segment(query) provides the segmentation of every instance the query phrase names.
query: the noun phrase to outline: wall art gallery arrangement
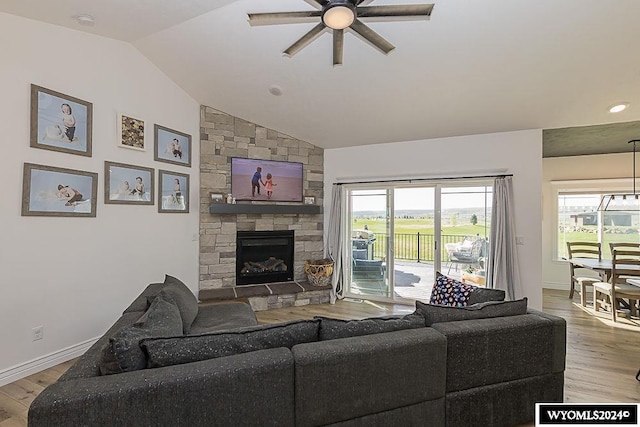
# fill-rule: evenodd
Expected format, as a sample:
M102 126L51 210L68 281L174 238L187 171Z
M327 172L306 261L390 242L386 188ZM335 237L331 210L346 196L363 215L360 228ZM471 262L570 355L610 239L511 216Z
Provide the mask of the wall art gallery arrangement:
M30 147L88 157L92 157L93 103L50 89L31 84L30 131ZM22 216L96 217L98 173L55 166L25 163L23 173ZM154 205L157 199L159 213L189 213L189 174L159 169L157 179L153 168L104 160L104 205ZM243 201L292 202L315 204L315 197L303 196L303 163L240 158L231 158L231 195L211 194L212 203ZM191 168L192 159L192 136L159 124L154 124L153 141L153 161ZM146 120L132 114L118 113L116 121L118 147L147 152L147 135Z
M31 88L30 128L30 147L83 156L92 157L93 103L72 96L33 84ZM98 173L53 166L24 163L23 173L22 206L22 216L97 217L97 205ZM155 169L143 166L104 161L104 204L154 205L156 198ZM188 134L154 123L154 160L191 168L192 137ZM158 213L189 213L189 174L158 170ZM146 152L146 137L145 120L129 114L119 113L117 117L118 147Z

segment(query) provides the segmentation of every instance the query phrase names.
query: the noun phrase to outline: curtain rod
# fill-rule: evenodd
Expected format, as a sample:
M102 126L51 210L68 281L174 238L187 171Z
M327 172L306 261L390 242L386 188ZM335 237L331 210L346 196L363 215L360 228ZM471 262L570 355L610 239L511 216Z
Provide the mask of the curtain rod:
M492 178L509 177L513 177L513 174L499 174L497 175L483 175L471 176L449 177L443 177L408 179L395 179L391 180L371 181L361 181L339 182L334 183L333 185L360 184L374 184L397 183L402 182L409 183L430 181L449 180L483 178Z

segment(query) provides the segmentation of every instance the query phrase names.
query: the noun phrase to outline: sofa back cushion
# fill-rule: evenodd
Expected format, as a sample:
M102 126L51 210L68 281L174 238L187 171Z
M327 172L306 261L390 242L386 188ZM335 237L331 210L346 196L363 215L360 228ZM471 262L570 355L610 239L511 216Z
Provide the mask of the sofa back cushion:
M297 344L318 341L318 320L301 320L286 323L244 328L239 330L198 335L193 335L168 338L151 338L142 340L140 344L148 356L148 367L152 368L175 365L216 358L270 348L285 347L290 348Z
M496 301L504 301L506 294L504 290L494 289L482 287L478 287L474 286L475 290L471 293L469 301L469 305L480 303Z
M182 334L182 319L178 308L170 296L162 291L154 300L151 306L134 325L125 326L118 331L109 339L109 343L105 346L99 367L102 375L112 374L144 369L147 364L146 357L139 345L141 339L156 336L173 336Z
M364 319L360 320L344 320L318 316L313 318L320 320L319 335L319 341L328 340L390 332L407 329L412 329L425 327L424 317L414 314L410 314L403 316L390 316Z
M193 323L198 313L198 303L196 298L187 286L183 282L176 278L166 274L163 289L162 290L174 300L181 314L183 326L183 334L189 334L192 323Z
M505 298L505 292L501 290L484 288L462 283L450 277L444 275L437 271L436 276L430 299L430 304L444 305L454 307L463 307L477 303L491 301L503 301Z
M450 322L455 321L481 319L527 314L527 297L514 301L492 301L479 303L464 307L452 307L439 305L427 304L417 301L415 314L422 316L427 327L437 323Z

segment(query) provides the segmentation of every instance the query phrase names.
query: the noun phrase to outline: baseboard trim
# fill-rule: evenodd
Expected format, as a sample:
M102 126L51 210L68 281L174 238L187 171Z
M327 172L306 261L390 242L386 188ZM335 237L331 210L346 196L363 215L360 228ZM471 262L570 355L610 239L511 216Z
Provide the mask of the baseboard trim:
M54 366L72 359L85 353L99 338L94 338L66 348L57 351L7 369L0 372L0 387L5 385Z

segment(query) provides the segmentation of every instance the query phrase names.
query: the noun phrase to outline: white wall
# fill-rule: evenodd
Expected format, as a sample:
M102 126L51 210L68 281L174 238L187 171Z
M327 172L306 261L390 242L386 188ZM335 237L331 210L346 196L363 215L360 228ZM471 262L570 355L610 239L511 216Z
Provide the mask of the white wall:
M518 247L519 262L524 293L529 299L529 306L540 309L542 304L541 269L541 185L542 163L542 130L526 131L468 136L385 144L379 144L340 149L325 150L325 221L328 221L331 197L330 190L332 184L341 180L378 180L413 177L462 176L481 173L513 173L517 235L524 238L525 244Z
M0 268L0 335L3 341L0 356L0 384L61 361L83 348L80 344L100 336L122 311L148 283L162 281L165 273L179 277L196 293L198 284L199 105L129 44L0 13L0 81L3 153L0 157L0 180L3 184L0 212L1 223ZM20 213L23 162L99 172L97 218L22 217ZM90 158L29 147L30 87L32 83L94 103L93 154ZM160 169L190 173L190 214L158 214L157 202L152 206L104 205L104 160L150 167ZM193 135L193 167L189 168L153 161L153 123L159 124ZM140 152L116 147L116 112L126 112L146 120L148 151ZM44 325L44 340L32 342L32 327Z
M554 260L554 241L556 234L554 229L557 225L557 209L553 181L572 181L602 179L629 178L624 184L612 182L609 186L616 187L622 185L624 189L630 190L632 170L632 153L612 154L549 158L543 160L543 234L542 248L543 258L543 287L548 288L569 290L569 278L570 274L568 263ZM572 184L557 184L558 187L569 188ZM599 187L607 185L603 183Z

